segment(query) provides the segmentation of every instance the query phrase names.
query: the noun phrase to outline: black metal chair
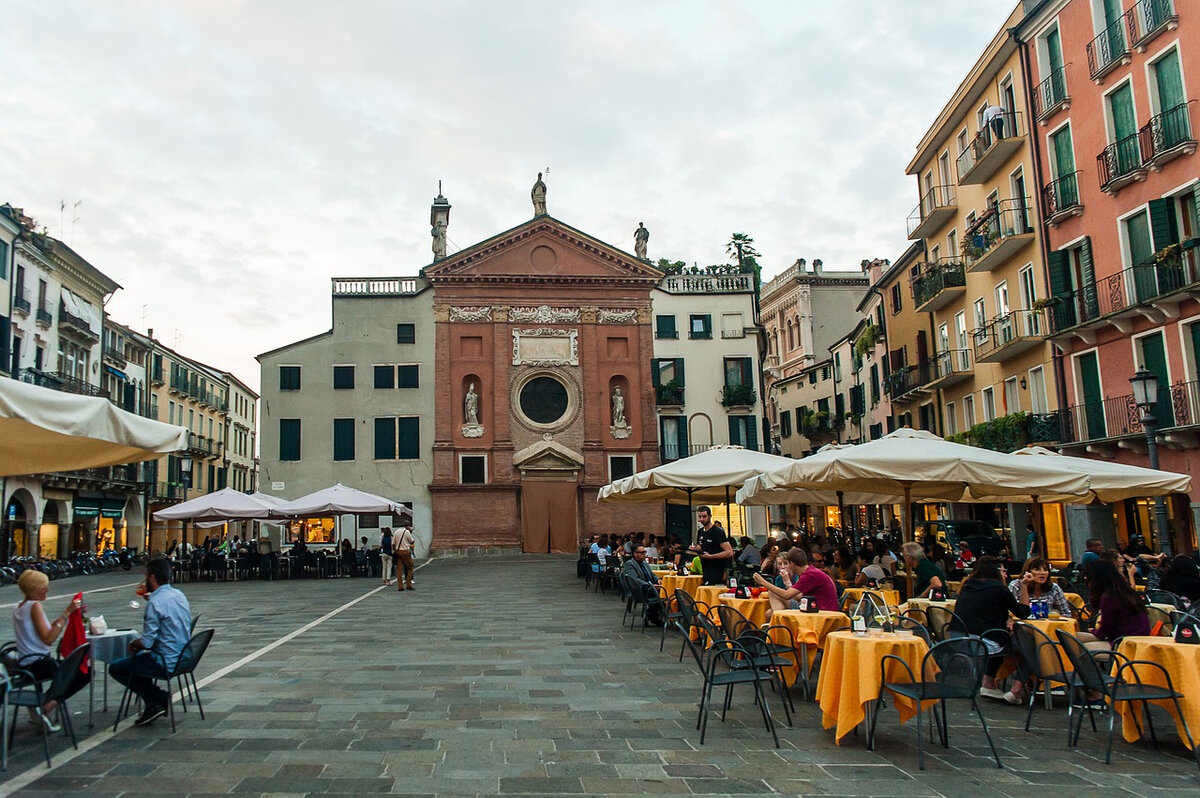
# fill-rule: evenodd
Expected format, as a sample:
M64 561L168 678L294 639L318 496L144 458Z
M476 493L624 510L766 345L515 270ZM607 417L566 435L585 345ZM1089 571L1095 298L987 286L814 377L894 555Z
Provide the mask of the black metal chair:
M1056 634L1074 668L1074 678L1087 690L1099 693L1108 701L1109 724L1105 763L1110 765L1117 702L1140 702L1153 745L1157 748L1157 739L1149 708L1149 701L1172 701L1196 763L1200 768L1200 751L1197 751L1178 699L1184 696L1175 690L1168 671L1160 664L1145 660L1133 660L1115 651L1091 651L1075 636L1063 630L1057 630ZM1155 670L1161 673L1165 687L1143 683L1138 667ZM1069 731L1069 746L1077 745L1082 726L1082 711ZM1131 717L1141 737L1141 728L1131 706ZM1111 672L1115 662L1116 672Z
M216 630L210 628L192 636L182 653L173 675L179 688L185 713L187 712L187 702L189 697L195 698L201 718L205 719L204 713L198 687L194 675L195 670L203 656ZM193 631L199 616L198 614L192 624Z
M710 609L706 603L698 601L690 594L681 588L677 588L675 595L681 618L681 622L679 626L684 638L678 660L682 661L684 653L693 633L703 640L704 630L702 626L697 620L698 615L706 616Z
M660 653L665 647L665 637L668 627L675 628L685 632L680 625L684 616L676 597L674 600L666 592L665 588L660 584L655 586L663 607L663 621L660 640Z
M6 749L11 748L19 707L39 708L51 700L57 703L63 730L69 735L74 747L78 748L76 736L67 703L66 694L82 664L90 654L91 643L83 643L65 658L57 662L54 676L46 688L26 670L16 671L9 676L9 683L5 695L7 705L12 707L13 711L4 745ZM51 767L51 759L48 742L49 732L45 724L41 725L47 768Z
M1188 605L1187 601L1177 594L1170 591L1159 589L1148 589L1145 593L1146 598L1150 603L1161 604L1168 604L1174 607L1178 610L1182 610L1186 609Z
M881 661L882 685L879 699L886 691L916 702L916 732L919 754L919 768L924 770L924 743L921 731L921 702L931 700L939 702L933 706L933 715L943 747L948 748L948 725L945 701L952 699L969 700L981 723L998 768L1002 767L998 754L978 702L978 694L986 668L988 650L982 639L974 636L963 636L944 640L934 645L924 657L920 669L923 678L918 679L906 661L896 655L888 654ZM888 661L896 662L908 674L909 682L887 682ZM879 710L883 701L877 700L873 713L867 746L873 750Z
M910 631L915 635L922 638L928 645L932 647L934 640L928 627L925 613L917 608L906 612L897 613L896 629Z
M1067 674L1060 647L1038 628L1026 623L1018 622L1013 625L1012 635L1013 645L1024 666L1028 704L1025 731L1029 731L1036 697L1036 688L1039 684L1044 694L1047 709L1052 709L1052 686L1059 683L1071 691L1072 677Z
M767 728L771 732L776 748L780 745L762 683L775 678L767 671L753 666L754 653L742 644L726 639L719 629L702 615L694 615L695 620L703 628L707 639L712 644L705 647L704 640L696 642L685 636L685 644L690 650L704 680L696 727L701 731L700 744L704 744L712 700L712 692L715 687L724 687L726 691L723 702L721 717L723 722L731 703L733 687L738 684L753 684L755 692L755 699Z
M204 716L194 676L194 671L208 646L216 629L207 629L193 635L182 650L173 668L167 670L166 676L150 677L154 682L165 682L168 691L167 708L171 723L172 733L176 733L176 724L174 710L174 696L170 694L171 681L190 677L202 720ZM114 733L121 720L127 715L133 704L133 692L126 686L119 704L113 727ZM155 652L151 652L151 656L158 657Z

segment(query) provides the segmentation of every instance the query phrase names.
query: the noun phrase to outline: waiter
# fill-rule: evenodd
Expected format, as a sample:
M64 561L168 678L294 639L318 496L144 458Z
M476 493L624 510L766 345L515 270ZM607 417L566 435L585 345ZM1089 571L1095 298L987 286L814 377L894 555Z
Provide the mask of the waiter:
M697 539L703 575L703 585L719 585L724 583L724 576L727 568L735 553L724 530L713 522L711 508L705 504L697 509L697 517L699 524Z

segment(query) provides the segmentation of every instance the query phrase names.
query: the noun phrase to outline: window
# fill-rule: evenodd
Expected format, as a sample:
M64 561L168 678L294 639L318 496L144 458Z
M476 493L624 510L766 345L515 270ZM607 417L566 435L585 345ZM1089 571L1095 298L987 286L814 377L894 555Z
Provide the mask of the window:
M279 457L280 461L299 461L301 457L301 419L280 419L279 433L280 437L280 444Z
M964 430L968 430L976 424L974 397L973 395L967 395L962 398L964 421Z
M655 337L661 339L676 339L678 334L674 315L656 315L656 328Z
M664 463L679 459L688 455L687 419L683 416L660 416L660 443L661 447L660 458Z
M738 445L751 450L757 450L757 441L756 418L752 416L728 416L730 445Z
M790 437L792 434L792 420L791 411L782 411L779 416L780 430L781 437L786 438Z
M1021 411L1017 377L1005 379L1004 386L1005 410L1006 414L1011 414Z
M902 309L902 291L900 283L896 283L891 288L891 298L892 314L895 315L899 313Z
M7 279L8 275L7 271L9 258L9 246L6 242L0 241L0 279Z
M724 383L726 388L737 386L743 386L754 387L753 373L752 358L746 357L727 358L724 361Z
M1048 412L1044 369L1039 366L1029 371L1028 381L1030 397L1031 412L1035 414L1044 414Z
M944 427L946 435L953 435L957 434L957 421L955 411L955 403L951 402L945 405L944 412Z
M465 455L460 456L460 484L486 484L487 480L487 455Z
M652 383L658 395L660 404L667 403L682 403L682 389L685 385L684 358L659 358L652 360ZM670 396L671 391L660 390L664 385L676 390L676 395Z
M880 397L880 387L879 370L877 364L872 364L870 370L870 398L872 407L878 404Z
M694 339L710 339L712 336L712 328L711 315L707 314L691 315L689 323L689 338Z
M983 408L983 420L986 422L996 419L996 413L994 393L994 389L990 387L982 390Z
M419 417L387 417L374 419L374 451L376 460L419 459L420 449Z
M401 365L397 367L397 387L403 389L419 387L419 365Z
M631 476L635 473L635 457L631 455L611 455L609 458L609 482Z
M548 376L537 376L525 383L520 390L518 401L520 411L528 420L536 424L547 425L557 423L566 413L569 406L569 397L565 385L556 378Z
M279 366L279 389L282 391L298 391L301 387L301 367L295 365Z
M1130 217L1124 221L1128 260L1127 266L1138 266L1151 260L1154 254L1154 247L1151 240L1151 234L1148 214L1143 211ZM1154 296L1154 287L1149 284L1154 282L1153 275L1148 275L1148 279L1141 280L1146 285L1139 285L1139 296Z
M411 323L397 323L397 344L411 344L415 343L415 324Z
M395 373L394 367L390 365L376 365L373 367L374 377L374 388L379 389L392 389L395 385L394 381Z
M351 418L334 418L333 423L333 461L349 461L355 459L355 421Z
M351 365L335 365L333 368L333 389L353 389L355 386L355 366Z

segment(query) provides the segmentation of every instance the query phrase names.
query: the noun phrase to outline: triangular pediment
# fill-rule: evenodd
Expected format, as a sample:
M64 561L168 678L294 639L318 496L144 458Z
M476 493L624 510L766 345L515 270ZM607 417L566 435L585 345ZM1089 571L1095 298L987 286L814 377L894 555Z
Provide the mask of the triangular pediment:
M515 453L513 457L513 465L523 472L568 471L578 471L582 466L584 461L583 456L560 443L551 440L541 440Z
M656 283L664 274L648 263L549 216L540 216L461 251L425 268L422 274L433 283L518 279L538 281L615 280Z

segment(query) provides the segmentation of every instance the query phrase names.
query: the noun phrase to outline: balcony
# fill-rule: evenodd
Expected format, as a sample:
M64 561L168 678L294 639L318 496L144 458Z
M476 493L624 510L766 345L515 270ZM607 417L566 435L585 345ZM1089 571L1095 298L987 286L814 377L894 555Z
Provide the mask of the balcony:
M958 185L979 185L989 180L1008 158L1022 146L1024 139L1019 113L1014 111L1004 111L994 123L999 129L998 131L989 125L980 130L957 160Z
M16 290L16 295L13 301L13 307L15 311L20 312L26 315L30 313L32 308L31 303L28 297L28 290L18 286Z
M420 290L420 281L415 278L332 278L332 295L337 296L355 296L370 297L415 295Z
M1140 26L1140 31L1136 41L1136 49L1140 52L1145 52L1149 42L1163 32L1179 28L1179 18L1175 8L1173 0L1143 0L1134 7L1133 11L1137 18Z
M1068 110L1070 106L1070 97L1067 91L1064 66L1055 70L1036 88L1034 96L1035 113L1038 123L1043 126L1047 125L1049 119L1061 110Z
M976 363L999 363L1041 344L1049 331L1049 326L1042 310L1014 310L973 332Z
M887 377L885 381L885 390L893 402L909 402L929 395L933 391L926 387L930 382L930 362L926 360L916 365L902 367Z
M969 272L989 272L1001 265L1033 241L1035 237L1035 231L1031 224L1029 198L1014 198L1000 201L986 212L966 231L962 246L963 254L970 259Z
M1148 122L1139 132L1141 155L1146 166L1153 171L1159 171L1164 164L1175 158L1193 154L1197 148L1197 142L1193 135L1190 123L1190 102L1185 102L1150 118Z
M963 295L966 291L965 280L965 264L960 260L953 258L942 258L937 261L923 264L921 273L910 279L911 292L917 312L930 312L942 309Z
M660 408L667 408L669 407L680 408L685 404L685 387L672 382L669 382L655 387L656 397L656 405Z
M1097 157L1097 167L1101 190L1111 196L1130 183L1145 181L1148 171L1144 164L1141 142L1141 133L1128 136L1106 147Z
M47 328L53 324L53 316L49 309L43 306L38 308L36 312L36 322L40 325Z
M155 366L152 366L148 369L151 382L160 386L164 383L163 370L160 364Z
M751 385L738 383L723 386L720 403L727 409L740 408L753 406L757 400L756 393Z
M1141 424L1141 412L1130 395L1076 404L1064 412L1063 444L1089 444L1123 438L1132 439L1130 443L1118 444L1128 448L1140 448L1144 446L1144 431ZM1200 442L1200 382L1192 381L1160 386L1154 413L1158 420L1158 438L1167 446L1178 449L1195 448Z
M65 303L60 302L59 311L59 329L74 333L78 336L95 341L99 340L99 332L93 330L87 320L71 313L67 310ZM41 318L41 311L39 311L39 321ZM49 312L46 317L49 318Z
M924 387L930 391L946 388L970 378L973 373L971 349L953 349L943 351L937 354L932 361L931 381Z
M188 447L187 451L193 455L208 458L214 458L219 456L221 452L221 444L217 440L199 435L189 432L188 437Z
M1042 195L1045 221L1050 227L1056 227L1065 220L1072 217L1081 215L1085 207L1080 202L1078 187L1078 177L1080 172L1076 171L1062 176L1048 184L1043 189Z
M666 463L671 462L708 451L712 448L712 444L702 444L682 445L675 443L660 443L660 459L662 463Z
M749 293L754 291L753 273L737 273L721 274L671 275L663 279L662 290L675 294Z
M1200 289L1200 280L1193 257L1185 257L1180 245L1172 245L1141 264L1096 281L1055 300L1052 306L1051 325L1053 334L1069 332L1090 343L1094 341L1093 329L1104 324L1110 324L1124 335L1133 332L1131 317L1137 315L1139 307L1150 306L1160 308L1166 316L1176 317L1180 302Z
M18 377L20 381L63 392L88 396L110 397L100 387L66 374L55 372L46 372L28 368L20 370Z
M1136 17L1133 8L1123 14L1085 46L1086 50L1090 78L1098 84L1102 83L1104 77L1119 66L1130 64L1131 58L1130 43L1137 38Z
M118 368L122 369L126 367L127 361L124 355L122 347L109 343L105 343L102 349L103 358Z
M954 218L957 208L955 187L950 185L935 186L925 193L920 202L909 216L907 222L909 240L917 240L928 237Z
M977 424L965 432L947 437L948 440L1002 452L1011 452L1029 445L1060 442L1062 437L1064 413L1058 411L1041 414L1020 411Z
M182 500L185 495L185 489L182 484L174 482L160 482L153 483L151 490L151 498L158 500Z

